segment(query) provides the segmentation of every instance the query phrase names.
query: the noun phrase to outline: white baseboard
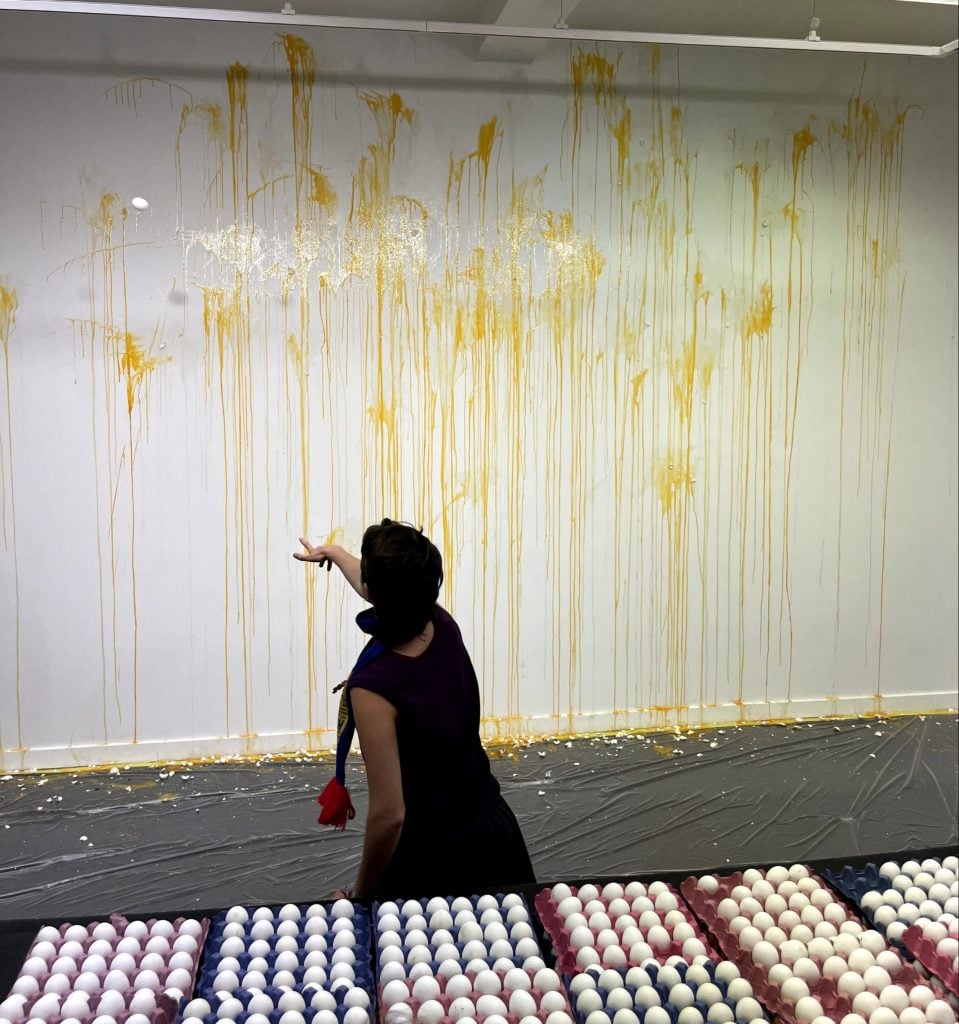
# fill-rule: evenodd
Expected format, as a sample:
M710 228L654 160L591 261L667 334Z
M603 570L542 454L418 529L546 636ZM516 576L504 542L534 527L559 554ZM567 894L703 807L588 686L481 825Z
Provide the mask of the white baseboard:
M715 705L693 705L683 708L645 708L563 715L523 716L512 718L492 718L484 720L484 736L495 741L550 737L558 735L583 736L620 732L668 730L678 727L711 728L738 725L807 721L825 719L956 713L959 702L959 690L901 694L884 694L877 700L875 696L857 696L795 699L783 701L731 702Z
M483 719L483 735L490 745L520 743L560 736L571 737L620 732L667 730L680 726L692 728L851 717L956 713L959 697L955 690L902 694L884 694L878 702L875 697L857 696L695 706L677 709L647 709ZM328 760L332 763L336 738L333 730L319 730L312 733L279 733L242 737L205 737L67 746L52 746L0 751L0 771L6 774L28 771L171 763L189 761L195 764L253 760L271 755Z

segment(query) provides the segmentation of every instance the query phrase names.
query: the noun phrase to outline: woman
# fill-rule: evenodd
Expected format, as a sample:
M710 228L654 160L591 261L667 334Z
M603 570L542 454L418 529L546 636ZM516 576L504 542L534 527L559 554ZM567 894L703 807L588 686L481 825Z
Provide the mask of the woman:
M382 645L382 653L353 672L348 681L354 719L367 772L369 804L362 859L352 895L359 898L382 895L470 894L479 890L535 882L534 871L516 818L502 796L479 736L480 698L475 672L455 620L436 603L443 576L441 553L421 532L406 524L386 520L365 530L359 560L337 545L312 546L301 537L306 553L295 553L297 559L339 569L356 592L374 606L373 638Z

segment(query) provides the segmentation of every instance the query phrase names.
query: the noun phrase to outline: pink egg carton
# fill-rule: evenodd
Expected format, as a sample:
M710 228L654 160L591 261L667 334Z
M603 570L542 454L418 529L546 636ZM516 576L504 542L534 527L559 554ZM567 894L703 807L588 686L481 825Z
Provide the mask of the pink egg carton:
M33 1007L43 998L52 994L60 998L61 1003L74 993L82 991L88 995L88 1013L56 1013L47 1017L47 1024L57 1024L69 1018L76 1018L83 1024L90 1024L101 1013L98 1009L106 991L102 985L111 972L110 963L119 953L116 948L131 920L122 915L114 914L105 922L95 921L85 927L64 923L57 927L58 939L41 937L47 926L39 932L32 943L10 994L16 993L18 984L28 977L35 979L39 990L28 995L20 1013L6 1014L14 1023L31 1018ZM156 997L155 1008L142 1013L153 1024L173 1024L178 1014L179 1000L163 993L167 979L177 970L186 970L190 982L180 990L189 997L195 985L197 971L210 923L206 918L199 920L200 934L190 937L195 939L195 949L174 950L171 945L184 934L179 930L187 918L179 917L170 922L174 932L166 937L171 947L164 952L149 952L143 949L128 954L135 964L128 985L116 990L123 998L124 1007L109 1015L121 1024L139 1011L131 1009L130 1005L138 989L134 984L141 965L149 955L153 964L158 957L163 963L153 968L159 983L149 987ZM78 963L75 970L54 973L51 968L69 944L77 944L83 952L72 957ZM112 949L100 953L106 964L106 969L98 972L83 971L82 962L103 946L107 942ZM45 993L44 989L51 979L59 976L66 978L66 986L62 993ZM116 937L111 939L94 937L94 932L102 923L108 923L116 929ZM184 953L189 959L189 967L185 961L180 968L169 963L177 953ZM95 975L99 983L76 987L83 974ZM35 971L27 970L32 958L45 963L46 969ZM161 919L151 918L142 921L149 930ZM49 945L54 946L54 954L37 955ZM85 937L73 936L78 929L85 929ZM153 937L148 935L142 938L143 944Z
M727 897L736 886L743 884L743 872L736 872L728 876L715 876L720 885L716 892L710 895L698 888L696 876L690 876L680 886L681 892L700 919L704 923L725 957L736 964L741 974L753 987L756 998L784 1024L798 1024L795 1012L795 1003L782 997L779 985L770 979L765 966L754 963L750 951L741 946L737 935L729 929L729 923L717 913L720 902ZM852 1011L852 997L838 991L835 980L823 976L816 984L809 985L810 995L819 1001L826 1016L839 1020ZM911 965L903 962L902 970L894 977L894 983L908 990L918 984L929 984ZM836 899L845 908L847 918L869 927L842 899ZM813 871L807 868L809 876L834 895L833 890ZM816 956L809 956L821 970L823 962Z
M571 976L582 971L576 959L576 951L571 948L569 931L565 925L565 919L558 913L558 904L553 898L551 890L546 888L534 896L534 905L555 952L557 964L556 969L562 974ZM693 930L694 936L705 946L707 955L713 954L710 941L679 891L668 882L665 889L677 898L677 907ZM662 964L669 958L675 956L683 957L682 942L673 939L665 949L653 949L653 958ZM625 945L619 945L626 958L626 964L618 969L624 970L641 965L630 958L630 948ZM608 910L611 901L601 896L594 897ZM665 921L666 912L656 912L661 923ZM579 887L570 887L572 895L578 895ZM648 929L639 928L645 939Z
M544 1024L550 1012L540 1008L544 992L534 987L528 990L538 1008L534 1015L521 1015L511 1011L505 1015L508 1024L518 1024L523 1016L535 1016ZM440 985L441 993L438 1000L443 1006L447 1012L453 999L445 992L449 979L443 975L434 975L435 979ZM400 980L406 983L410 996L406 1001L413 1011L414 1020L417 1018L422 1001L411 995L415 981L408 978ZM385 1024L387 1010L383 1002L383 992L384 986L381 982L377 987L378 1020L381 1024ZM576 1018L570 1006L567 991L562 987L556 991L563 997L564 1002L563 1011L567 1013L573 1021ZM484 1024L487 1015L477 1011L473 1016L478 1024ZM494 970L502 984L506 975L506 970ZM447 1013L438 1024L455 1024ZM481 994L474 992L467 996L475 1005ZM477 972L468 969L465 974L473 983ZM507 996L503 1001L508 1003L508 995L513 991L504 988L499 997ZM525 972L532 982L536 974L535 970L530 969Z
M905 947L924 967L942 981L943 985L954 994L959 995L959 971L954 960L937 952L937 944L931 939L926 937L918 926L912 925L903 933L902 940Z

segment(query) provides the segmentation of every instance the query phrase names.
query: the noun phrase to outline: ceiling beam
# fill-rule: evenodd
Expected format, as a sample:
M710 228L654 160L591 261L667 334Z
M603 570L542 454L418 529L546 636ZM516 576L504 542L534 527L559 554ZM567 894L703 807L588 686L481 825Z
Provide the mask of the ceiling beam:
M322 16L105 2L97 3L86 0L0 0L0 10L34 13L86 14L218 22L406 32L461 36L492 36L539 39L619 42L625 44L648 43L666 45L724 47L738 49L758 49L864 53L941 58L956 52L956 39L941 45L923 45L876 43L853 40L819 40L663 32L650 32L571 28L514 26L419 20Z
M566 18L579 4L581 0L506 0L494 23L499 26L521 25L544 28L564 27ZM515 63L532 63L547 46L547 40L500 36L488 36L481 41L475 59L482 61L497 61Z

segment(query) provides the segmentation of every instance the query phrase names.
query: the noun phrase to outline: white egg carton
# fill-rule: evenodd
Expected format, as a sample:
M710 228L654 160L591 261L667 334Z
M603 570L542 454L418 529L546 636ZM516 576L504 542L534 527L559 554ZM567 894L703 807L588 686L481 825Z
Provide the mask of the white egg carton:
M590 967L569 980L570 997L574 1007L578 1024L634 1024L765 1024L767 1017L749 982L741 976L736 965L728 961L714 961L701 954L689 965L677 955L662 965L654 959L625 971Z
M573 1024L572 1012L559 975L552 968L531 969L483 966L456 974L443 974L390 980L380 985L377 992L381 1024L453 1024L471 1022L480 1024Z
M180 999L193 990L198 963L210 921L187 918L132 920L116 915L106 921L43 927L37 934L8 997L0 1005L0 1021L16 1024L27 1021L49 1024L173 1024Z
M235 996L240 1002L249 1001L253 993L316 986L333 992L358 987L370 993L374 987L369 954L370 940L369 919L364 907L344 898L328 904L317 903L307 906L288 904L278 908L234 906L217 917L210 930L196 992L201 998Z
M436 897L425 900L386 901L374 905L377 980L386 981L437 974L444 963L461 967L471 963L478 969L498 961L502 966L545 965L528 906L519 893L450 898Z
M710 875L687 879L681 888L695 911L708 927L726 956L735 962L767 1008L787 1024L809 1024L820 1017L839 1021L852 1014L847 1024L858 1024L856 1005L878 1011L884 989L895 987L907 992L925 980L890 947L883 936L863 924L806 865L796 864L789 868L779 865L764 871L755 868L723 877ZM867 1024L891 1024L885 1011ZM940 998L932 1012L941 1014Z
M551 941L561 972L570 975L591 966L626 969L651 959L662 962L675 955L690 963L694 957L710 953L709 942L682 896L674 887L662 881L642 882L634 880L625 883L611 882L602 886L587 884L577 888L561 883L537 893L534 903L545 931Z

